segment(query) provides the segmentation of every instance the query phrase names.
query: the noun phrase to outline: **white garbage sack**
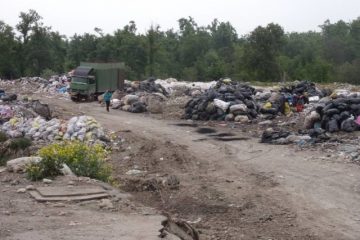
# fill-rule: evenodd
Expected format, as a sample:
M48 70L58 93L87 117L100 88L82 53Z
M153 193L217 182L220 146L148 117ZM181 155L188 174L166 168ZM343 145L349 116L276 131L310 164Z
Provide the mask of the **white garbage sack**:
M232 113L236 115L245 114L247 113L247 106L244 104L238 104L230 106L230 113Z
M230 105L230 103L229 102L225 102L221 100L217 99L214 99L214 105L218 108L219 108L225 112L227 111Z

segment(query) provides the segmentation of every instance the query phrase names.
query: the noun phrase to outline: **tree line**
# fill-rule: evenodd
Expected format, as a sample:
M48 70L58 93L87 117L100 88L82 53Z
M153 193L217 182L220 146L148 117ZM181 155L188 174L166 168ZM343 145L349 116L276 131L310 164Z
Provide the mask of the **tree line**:
M127 78L132 79L142 79L152 75L161 78L175 77L179 79L191 81L199 80L206 81L227 77L237 80L250 81L261 81L308 80L319 82L328 82L335 81L339 82L360 83L360 17L350 22L340 21L333 23L327 20L320 27L321 31L296 32L286 33L280 25L271 23L266 26L259 26L247 35L239 36L230 22L221 22L215 19L207 26L199 26L192 17L178 19L178 30L171 29L164 31L157 25L151 25L145 34L138 33L135 22L131 21L125 26L116 30L113 34L106 34L99 28L95 28L93 33L75 34L69 38L53 30L42 22L42 18L34 9L27 12L21 12L19 16L19 23L13 27L0 20L0 78L12 79L22 76L39 76L47 72L53 72L62 73L74 68L82 61L99 62L124 62L127 67Z

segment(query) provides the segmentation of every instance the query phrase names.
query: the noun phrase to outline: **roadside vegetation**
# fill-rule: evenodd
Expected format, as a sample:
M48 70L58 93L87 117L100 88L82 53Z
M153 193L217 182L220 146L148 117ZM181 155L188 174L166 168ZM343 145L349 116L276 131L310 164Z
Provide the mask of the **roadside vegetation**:
M65 163L70 168L72 172L78 176L84 176L97 179L106 182L110 181L111 169L109 164L105 161L107 154L106 150L102 146L98 145L90 146L84 143L77 141L54 143L44 147L39 150L38 155L43 159L39 162L30 164L25 168L29 179L33 180L37 180L48 177L52 178L62 174L61 171Z

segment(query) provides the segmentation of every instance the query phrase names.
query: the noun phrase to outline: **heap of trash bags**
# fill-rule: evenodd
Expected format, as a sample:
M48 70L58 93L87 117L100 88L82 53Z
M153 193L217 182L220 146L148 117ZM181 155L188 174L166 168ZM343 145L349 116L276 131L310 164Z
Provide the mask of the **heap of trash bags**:
M213 88L212 87L203 93L191 99L185 106L185 114L184 118L195 120L221 120L242 122L246 122L257 117L258 115L259 108L254 99L255 92L254 88L246 84L233 81L230 79L220 79Z
M125 92L115 91L112 96L111 103L112 109L118 109L129 112L134 113L141 113L145 112L158 113L162 113L163 108L163 104L167 98L168 92L161 85L156 83L154 78L150 78L143 81L136 81L132 82L128 81L125 82ZM103 94L98 99L101 103L103 98Z
M360 98L355 97L351 96L339 98L329 101L324 104L320 104L314 107L314 109L306 116L304 124L307 129L315 128L316 129L323 129L331 133L339 131L351 132L355 131L360 130Z
M65 140L75 140L98 143L100 141L108 141L104 131L97 121L93 117L87 116L72 117L69 121L65 121L54 118L48 121L39 116L34 118L13 117L2 125L1 130L10 137L14 138L19 137L27 137L35 141L42 140L46 141Z
M167 98L163 95L164 94L159 93L138 92L134 94L130 94L126 95L120 99L116 99L116 98L111 100L113 110L114 109L119 109L133 113L141 113L145 112L156 113L162 113L163 109L163 104Z
M92 141L96 141L98 139L102 141L107 141L107 139L105 133L103 129L100 125L93 117L87 116L80 116L78 117L74 117L69 120L67 124L66 128L64 132L63 139L68 140Z
M304 81L299 82L292 85L281 88L280 92L285 94L296 95L305 95L309 97L312 97L317 96L320 98L330 95L332 93L328 91L330 90L325 89L321 89L317 88L315 84L309 81L304 80Z
M150 78L142 81L125 81L125 92L128 94L133 94L137 92L157 93L160 93L166 96L168 95L168 93L165 88L161 85L155 82L156 80L155 78L151 77Z

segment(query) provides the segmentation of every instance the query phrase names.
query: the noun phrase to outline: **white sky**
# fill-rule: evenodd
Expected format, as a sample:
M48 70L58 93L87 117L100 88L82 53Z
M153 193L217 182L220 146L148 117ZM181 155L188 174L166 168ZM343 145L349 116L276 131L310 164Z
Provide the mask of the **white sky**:
M120 0L19 0L0 0L0 19L14 27L19 21L18 15L21 11L36 10L43 18L44 24L61 33L70 36L76 33L93 32L94 27L102 28L105 33L111 33L115 30L124 26L131 20L135 21L139 32L145 32L151 24L160 24L162 31L171 28L178 29L177 20L183 17L192 16L199 25L208 25L215 17L222 21L230 21L240 35L247 34L259 25L265 25L271 22L280 24L287 32L298 31L319 30L318 26L328 19L332 22L340 20L350 21L360 16L360 0L221 0Z

